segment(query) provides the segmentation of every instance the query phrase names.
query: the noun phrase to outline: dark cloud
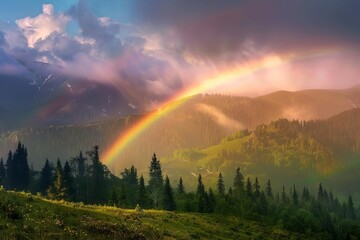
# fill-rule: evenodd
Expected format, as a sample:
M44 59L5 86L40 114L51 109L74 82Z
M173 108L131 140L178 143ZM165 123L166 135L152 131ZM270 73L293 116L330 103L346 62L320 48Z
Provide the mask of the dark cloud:
M237 50L241 50L244 43L250 39L259 46L278 51L285 51L297 48L312 48L320 45L343 44L349 44L360 45L360 1L354 0L296 0L292 1L286 0L261 1L257 0L225 0L221 1L213 0L206 1L198 0L154 0L146 3L137 0L134 8L137 16L141 19L138 21L152 31L163 33L170 32L179 49L187 49L203 57L223 57L225 53L229 60L234 60L232 54L238 54Z

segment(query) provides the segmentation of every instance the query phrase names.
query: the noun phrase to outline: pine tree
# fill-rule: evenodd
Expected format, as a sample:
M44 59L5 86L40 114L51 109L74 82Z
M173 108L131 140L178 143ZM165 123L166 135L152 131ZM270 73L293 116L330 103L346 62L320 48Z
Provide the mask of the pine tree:
M160 205L160 200L162 192L163 186L163 177L160 162L157 158L155 153L154 152L149 168L149 185L148 187L149 191L149 195L152 202L153 208L157 209Z
M319 185L318 194L318 198L317 198L319 202L320 200L320 203L323 199L324 192L322 186L321 182Z
M258 179L256 176L254 187L254 195L256 198L260 197L261 192L260 191L260 186L258 180Z
M49 198L54 199L60 200L65 198L67 189L65 188L64 184L63 175L63 171L60 160L58 158L57 162L57 166L55 172L55 176L54 181L52 185L47 191L48 195Z
M119 197L117 192L114 186L111 189L111 197L109 203L111 205L118 207L119 205Z
M44 166L41 171L40 174L39 189L41 193L46 194L47 191L53 182L53 174L52 172L53 170L50 164L48 159L46 159Z
M99 146L95 145L92 150L87 152L88 156L89 156L91 161L90 176L90 184L89 188L90 192L89 201L92 203L98 203L105 202L107 198L107 186L105 176L105 170L103 165L100 161L99 154Z
M305 202L310 201L310 193L308 189L309 188L304 187L302 195L302 201Z
M12 187L18 190L27 190L30 182L30 169L28 163L27 156L28 156L26 147L19 142L16 150L15 151L13 155L13 159L12 159L14 166L14 173L16 177L13 180L14 186Z
M8 157L6 163L6 187L9 189L13 189L15 184L16 172L16 166L13 160L13 155L11 151L8 152Z
M173 195L173 191L169 180L168 176L166 176L163 191L163 202L162 200L163 208L166 210L170 211L174 211L176 207Z
M347 209L347 214L346 214L349 219L355 219L355 211L353 202L352 197L350 194L348 198Z
M295 185L293 185L292 197L293 203L296 207L298 204L298 194L296 190Z
M260 208L258 209L260 210L259 213L263 215L266 215L268 207L268 204L265 193L263 192L265 191L261 191L260 198L258 201L259 201Z
M124 182L122 182L120 186L119 201L119 206L123 208L127 208L129 206L127 198L126 188Z
M72 170L68 161L66 161L64 166L63 173L63 178L64 186L66 190L66 196L65 196L68 200L72 200L73 198L74 193L74 189L73 187L74 181L73 177Z
M136 206L137 194L138 179L137 174L137 169L132 165L130 169L127 169L125 168L124 172L121 173L122 177L122 180L124 184L125 189L127 196L128 203L130 208L132 208Z
M228 191L228 196L233 196L233 191L231 186Z
M1 157L0 164L0 187L5 185L6 177L6 170L3 159Z
M223 179L221 172L220 171L218 178L217 185L217 189L218 193L222 198L225 194L225 187Z
M87 165L87 158L84 157L82 151L80 151L79 156L72 158L70 162L72 167L73 173L75 176L74 183L74 192L77 201L81 201L88 202L89 192L89 172L90 168Z
M148 199L144 180L143 175L141 175L139 180L139 184L137 190L137 204L139 204L141 208L147 208L148 206Z
M252 184L248 176L246 184L246 194L248 198L252 197L253 194L252 189Z
M205 187L203 183L202 182L202 178L200 173L198 177L198 182L196 194L197 202L198 203L197 210L199 212L205 212L206 210L206 198L208 197L205 191Z
M285 186L283 186L281 196L281 202L283 203L287 203L287 196L285 190Z
M85 175L86 167L86 163L85 165L86 158L83 157L82 151L81 150L77 159L78 163L78 173L79 177L83 177Z
M182 196L185 192L185 189L183 183L182 177L179 178L178 188L177 186L177 191L178 195Z
M239 166L236 170L236 173L234 179L234 193L237 200L240 200L241 197L244 193L244 178L241 172Z
M199 174L198 179L197 192L196 192L198 196L203 196L205 192L205 187L203 183L202 184L202 179L201 174Z
M266 196L269 198L273 199L273 195L272 190L270 179L268 179L268 180L265 191L266 192Z
M212 188L209 188L208 194L209 202L209 213L213 213L216 205L216 199L214 194Z

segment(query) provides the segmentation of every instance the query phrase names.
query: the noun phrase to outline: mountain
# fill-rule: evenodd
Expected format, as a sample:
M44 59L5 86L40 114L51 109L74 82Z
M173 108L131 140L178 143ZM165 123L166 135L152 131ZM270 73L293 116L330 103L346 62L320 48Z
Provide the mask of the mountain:
M172 156L164 159L163 165L166 173L176 178L182 176L185 183L191 183L198 172L202 173L203 179L208 185L215 186L220 171L224 174L226 185L231 187L235 168L240 167L245 176L251 178L258 177L261 183L265 183L269 179L273 179L272 183L275 189L280 189L290 181L298 186L309 186L315 192L319 182L326 186L331 186L333 191L344 196L358 192L358 173L360 169L360 109L356 108L339 114L327 120L320 120L302 121L282 119L267 124L260 125L253 131L240 131L225 138L217 144L203 149L195 148L176 150Z
M268 95L254 98L204 94L194 96L183 100L175 110L164 116L159 117L159 120L142 133L135 141L128 145L119 159L110 169L117 171L132 164L136 165L140 170L147 167L149 157L154 151L161 157L171 156L173 152L179 149L196 147L205 148L218 144L225 137L242 129L254 130L258 125L269 123L280 118L291 118L298 117L299 120L322 119L352 108L358 105L360 97L360 88L356 87L350 89L340 90L307 90L296 92L278 92ZM86 150L97 144L100 145L100 150L106 150L123 131L146 115L147 113L114 118L107 120L93 123L58 126L53 126L45 128L27 128L11 131L3 132L0 137L0 156L5 157L9 149L13 149L17 141L21 141L29 148L29 157L35 169L39 169L46 157L54 162L59 156L61 160L66 160L78 154L80 150ZM56 112L56 116L64 116L59 119L65 119L69 115L69 121L73 120L72 110L80 116L90 112L81 103L78 107L72 108L67 113ZM94 103L101 102L101 98L91 94L86 98L86 91L83 99L93 99ZM104 112L98 110L93 113L94 119ZM293 109L298 106L299 112L295 116ZM78 104L78 100L71 104Z
M96 82L92 82L80 79L75 79L64 76L54 74L49 72L34 74L29 80L29 77L19 78L0 75L0 132L27 127L46 127L54 125L80 124L109 119L113 117L137 113L143 111L142 106L135 106L121 95L113 86Z

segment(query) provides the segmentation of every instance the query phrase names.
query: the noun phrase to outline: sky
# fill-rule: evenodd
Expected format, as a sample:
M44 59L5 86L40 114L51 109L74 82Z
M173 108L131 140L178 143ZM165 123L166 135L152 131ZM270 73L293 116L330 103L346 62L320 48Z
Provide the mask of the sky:
M360 2L356 0L221 0L153 0L149 1L133 0L71 0L41 1L6 0L1 3L0 14L0 84L7 79L6 83L25 80L32 85L35 77L47 73L76 81L86 81L111 86L130 103L151 105L151 103L165 101L189 88L193 88L200 92L217 92L235 95L257 96L278 90L296 90L312 88L346 88L360 83ZM212 79L218 79L214 84L205 84ZM238 71L246 67L248 71Z

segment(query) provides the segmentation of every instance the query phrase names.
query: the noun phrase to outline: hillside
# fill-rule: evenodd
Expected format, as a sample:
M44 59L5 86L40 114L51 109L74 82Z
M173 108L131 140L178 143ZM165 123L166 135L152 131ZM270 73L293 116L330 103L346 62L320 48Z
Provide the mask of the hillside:
M9 192L2 189L0 193L0 239L7 239L230 239L316 239L316 236L298 234L283 230L278 227L272 227L264 224L246 220L238 217L226 216L220 216L212 214L178 213L150 210L141 211L125 210L113 207L105 207L47 200L30 194Z
M296 92L279 92L256 98L238 97L219 95L199 95L188 98L182 105L169 114L162 117L127 147L120 158L113 166L109 166L111 170L117 171L132 164L137 165L140 169L146 167L148 157L155 151L160 156L169 156L178 149L198 147L203 148L218 144L223 138L242 129L254 130L259 124L266 124L281 118L305 120L314 119L324 119L359 105L360 89L355 87L347 90L307 90ZM59 156L62 162L78 154L80 150L86 150L99 143L102 152L114 142L118 135L144 115L132 115L90 124L59 126L53 126L46 128L28 128L2 133L0 137L0 157L5 157L9 149L13 149L19 139L29 148L29 156L34 168L39 169L45 158L49 158L53 163Z
M258 175L260 182L264 183L269 179L273 179L274 188L279 189L290 180L298 186L310 186L314 191L320 181L334 191L345 196L350 193L358 193L357 185L360 166L360 129L359 125L360 119L360 109L353 109L342 113L327 120L323 120L303 122L281 119L266 125L260 125L253 131L240 131L225 138L217 144L206 148L193 148L177 150L172 156L164 159L164 168L166 173L174 177L183 177L185 183L192 183L197 172L201 172L204 177L204 181L211 186L215 186L219 172L222 172L225 177L225 181L228 186L232 184L234 171L237 167L241 168L245 175L251 178Z

